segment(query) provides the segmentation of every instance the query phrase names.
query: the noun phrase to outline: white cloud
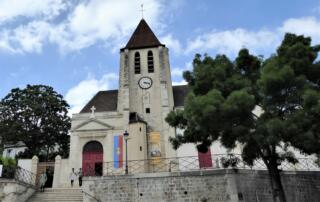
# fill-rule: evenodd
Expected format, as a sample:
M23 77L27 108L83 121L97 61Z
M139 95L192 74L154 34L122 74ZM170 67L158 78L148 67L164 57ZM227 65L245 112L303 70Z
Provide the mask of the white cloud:
M313 42L319 43L320 41L320 20L318 20L314 17L305 17L303 18L296 18L298 19L293 18L286 20L283 24L279 29L280 32L283 33L290 32L307 36L309 36L312 38Z
M19 4L18 8L3 15L2 20L8 20L13 19L18 16L22 16L27 17L32 16L34 19L28 21L24 24L20 25L0 31L0 49L14 53L35 52L39 53L45 43L55 44L60 48L61 52L77 51L90 46L98 42L104 46L111 47L119 46L119 42L129 35L136 26L141 17L139 12L140 6L139 2L128 0L94 0L82 1L76 5L72 6L67 5L65 0L34 0L24 0L29 3L29 6L35 4L33 9L28 10L26 4L21 5L14 0L12 1ZM144 0L148 23L156 27L160 26L160 15L162 11L163 0ZM72 8L64 19L54 21L58 15L60 11L68 6ZM0 7L4 8L16 7L6 1L2 5L0 0ZM37 16L41 16L41 18L36 18Z
M172 68L171 71L171 76L174 77L179 77L181 78L183 74L184 71L191 70L192 68L192 62L189 62L185 63L185 64L183 68L177 67Z
M171 51L172 49L175 54L180 54L182 51L182 49L180 41L172 36L172 34L169 34L165 36L160 38L160 41L166 45Z
M182 81L173 81L172 85L174 86L181 85L187 85L187 82L184 80L180 80Z
M110 73L103 75L100 79L96 79L94 76L90 75L84 80L80 82L75 86L73 87L67 92L65 97L71 108L69 112L70 114L71 115L75 113L79 113L80 111L84 106L93 96L95 94L99 91L104 90L108 90L113 82L118 80L118 76L114 73Z
M291 18L283 22L281 26L274 29L273 30L261 29L257 31L253 31L241 28L239 28L232 30L227 30L221 31L215 30L208 33L202 34L196 37L195 39L189 40L187 46L185 50L185 54L188 54L196 52L204 52L210 50L214 50L218 53L221 53L233 56L235 56L241 48L245 47L255 54L261 54L274 52L277 46L279 46L283 37L286 32L289 32L297 34L301 34L312 37L314 43L320 43L320 20L314 17L304 17L302 18Z
M7 30L5 30L0 33L0 50L11 53L18 53L19 51L12 47L10 43L10 39L8 38L10 38L9 31Z
M22 53L27 52L31 53L32 52L39 53L42 51L43 43L48 37L51 31L51 28L49 24L43 21L32 21L30 24L20 26L13 30L4 29L0 34L0 49L13 53Z
M3 23L13 21L20 17L25 17L24 24L12 24L9 26L0 28L0 50L12 53L41 53L43 46L48 43L57 45L62 53L74 51L78 51L96 44L108 48L113 51L117 50L122 46L132 32L141 17L139 12L140 6L140 2L129 0L83 0L79 1L57 0L0 0L0 27ZM284 21L282 25L276 28L272 29L249 30L240 27L232 30L213 30L207 33L203 33L187 42L186 46L183 46L180 41L171 34L163 34L161 41L165 43L174 53L178 55L183 53L188 55L197 52L205 52L210 50L214 50L218 53L222 53L235 56L241 48L246 47L256 54L261 54L273 52L280 42L283 36L284 32L292 32L312 37L314 41L320 42L320 21L314 17L305 17L303 18L292 18ZM162 21L163 15L169 11L163 7L169 2L165 0L144 0L145 8L145 16L149 24L158 32L163 26ZM65 17L60 14L65 11L69 11L64 13ZM181 1L178 5L182 6Z
M17 17L46 17L44 18L50 19L58 15L61 11L62 10L64 10L67 6L66 0L0 0L0 24L14 19Z
M183 72L187 71L188 70L192 70L192 61L188 62L187 61L183 67L175 67L171 68L171 78L172 76L174 80L179 78L180 80L183 76Z
M235 55L241 48L245 47L249 48L252 52L256 52L268 50L278 44L279 40L278 34L271 31L265 30L261 30L256 32L247 30L240 28L234 30L218 31L213 31L209 33L201 35L192 40L189 41L185 52L188 54L192 52L199 51L204 52L213 48L217 53L221 53L229 55Z
M98 0L92 0L78 4L69 16L67 21L64 25L60 27L61 31L64 32L63 37L57 38L57 42L63 49L78 50L87 47L100 40L105 41L117 40L123 36L128 35L137 24L140 15L138 11L140 7L136 1L128 0L108 0L104 1ZM152 0L145 0L144 2L148 13L147 20L151 25L155 25L158 23L162 5L161 6L160 1Z

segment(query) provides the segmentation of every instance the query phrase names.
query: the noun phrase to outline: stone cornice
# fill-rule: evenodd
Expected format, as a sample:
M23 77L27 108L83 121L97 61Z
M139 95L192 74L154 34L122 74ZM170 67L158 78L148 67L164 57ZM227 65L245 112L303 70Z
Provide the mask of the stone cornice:
M108 135L107 133L100 133L104 131L100 130L89 130L87 131L77 131L80 133L77 133L78 137L83 137L81 138L86 137L104 137Z
M123 116L124 115L118 112L98 112L96 113L95 114L95 118L98 119L107 119L122 118ZM90 117L91 113L85 113L81 114L74 114L72 118L72 121L79 120L86 120Z
M91 118L79 124L73 128L72 127L71 132L78 131L92 131L101 130L103 131L110 130L114 129L114 127L97 119L98 118ZM105 129L98 129L78 130L79 129L84 126L92 122L94 122L105 127Z

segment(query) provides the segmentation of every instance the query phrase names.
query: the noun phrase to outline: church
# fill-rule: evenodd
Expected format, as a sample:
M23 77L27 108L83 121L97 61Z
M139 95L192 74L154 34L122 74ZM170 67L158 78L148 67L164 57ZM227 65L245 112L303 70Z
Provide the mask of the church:
M85 176L98 175L104 175L107 170L103 162L113 162L113 169L123 169L125 162L126 143L128 151L127 154L128 161L133 160L143 160L153 158L167 158L176 157L177 153L172 147L168 139L175 136L176 131L166 123L165 118L169 112L184 105L184 99L188 91L187 86L172 86L169 58L169 51L167 47L159 41L145 20L142 19L135 30L125 47L120 50L119 89L117 90L100 91L90 100L78 114L74 114L72 118L72 125L70 143L70 153L68 165L69 170L82 168ZM68 178L61 176L59 179Z
M70 152L69 159L62 159L58 155L55 160L53 187L69 186L69 174L73 168L76 172L81 168L84 176L101 176L123 174L134 174L137 168L137 173L150 172L159 172L171 170L171 162L169 158L175 159L177 169L183 170L184 163L194 167L195 169L219 166L217 160L212 159L212 150L216 155L230 152L218 142L213 143L207 153L199 153L196 149L195 144L185 144L175 151L169 141L169 137L175 137L177 133L182 134L181 130L169 126L165 119L170 111L184 108L184 101L188 91L188 85L172 86L169 58L169 49L159 41L145 20L142 18L126 45L120 49L119 90L98 91L94 96L83 108L78 114L73 114L70 138ZM192 166L189 162L180 162L179 157L192 157L196 163ZM233 152L240 153L241 148L237 147ZM127 169L133 167L135 169Z

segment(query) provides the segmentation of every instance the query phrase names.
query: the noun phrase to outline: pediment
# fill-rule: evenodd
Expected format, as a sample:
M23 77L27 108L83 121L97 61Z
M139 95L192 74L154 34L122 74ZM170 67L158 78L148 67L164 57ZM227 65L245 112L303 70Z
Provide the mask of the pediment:
M95 131L100 130L98 131L105 130L109 130L114 129L114 127L108 124L98 120L94 118L92 118L79 124L72 129L72 131Z

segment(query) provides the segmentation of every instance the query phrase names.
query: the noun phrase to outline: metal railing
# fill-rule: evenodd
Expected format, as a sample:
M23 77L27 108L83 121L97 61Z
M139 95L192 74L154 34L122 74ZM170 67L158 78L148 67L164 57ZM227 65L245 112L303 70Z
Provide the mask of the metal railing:
M33 173L18 166L4 166L3 168L3 172L1 178L14 179L19 182L32 186L35 186L36 179L36 175Z
M217 154L208 157L205 159L201 159L199 160L198 156L194 156L171 158L156 158L144 160L132 160L128 161L128 168L129 174L146 173L171 172L196 171L197 170L210 170L227 168L248 169L263 170L267 170L266 166L261 158L254 162L253 166L250 166L244 162L239 154ZM320 167L313 158L298 158L299 163L293 164L286 161L279 165L279 169L283 170L294 171L298 170L301 171L320 171ZM117 162L113 161L111 162L104 162L103 167L103 176L114 175L125 175L125 161Z
M36 174L24 169L20 167L16 167L15 176L15 180L16 180L23 183L33 186L35 186L36 180Z
M100 200L87 192L86 192L83 190L81 190L82 193L88 196L92 199L93 199L98 202L101 202L101 200Z

